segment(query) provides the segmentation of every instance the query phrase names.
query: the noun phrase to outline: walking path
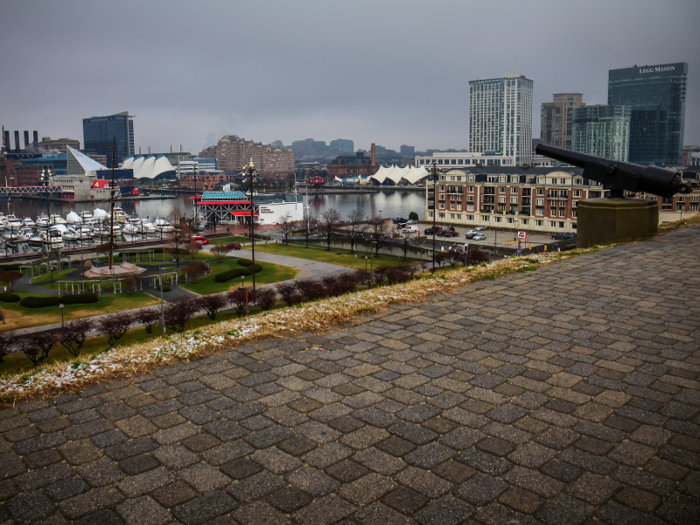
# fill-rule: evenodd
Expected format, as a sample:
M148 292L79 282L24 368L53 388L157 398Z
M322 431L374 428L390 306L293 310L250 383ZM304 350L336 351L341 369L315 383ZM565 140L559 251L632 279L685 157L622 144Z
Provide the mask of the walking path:
M618 247L496 281L481 282L420 304L397 306L321 335L309 333L230 349L207 359L166 368L133 379L97 385L78 394L42 401L24 402L0 412L0 523L118 523L163 525L168 522L265 524L529 524L691 524L700 517L700 316L700 227L693 227L645 242Z

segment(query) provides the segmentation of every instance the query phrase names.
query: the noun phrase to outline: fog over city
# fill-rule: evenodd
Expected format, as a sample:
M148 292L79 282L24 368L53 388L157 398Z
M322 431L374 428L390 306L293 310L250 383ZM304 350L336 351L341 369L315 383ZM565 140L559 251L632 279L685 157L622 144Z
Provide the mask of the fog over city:
M684 144L700 144L700 4L697 0L496 1L385 0L248 2L228 0L194 1L0 0L0 42L2 70L0 77L0 123L10 130L39 130L39 137L83 139L82 118L128 111L134 118L136 151L180 149L196 153L228 133L265 143L280 139L285 144L312 136L315 140L354 139L356 148L368 148L372 142L398 150L401 144L414 145L418 150L468 147L468 81L518 72L534 80L533 137L540 135L540 106L558 92L581 92L586 104L606 104L608 69L681 62L690 64Z

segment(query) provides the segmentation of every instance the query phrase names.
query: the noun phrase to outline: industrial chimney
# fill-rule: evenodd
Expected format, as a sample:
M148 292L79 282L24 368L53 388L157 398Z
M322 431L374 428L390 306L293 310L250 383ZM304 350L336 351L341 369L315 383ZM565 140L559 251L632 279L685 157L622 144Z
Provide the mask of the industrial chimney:
M29 136L29 132L25 130L24 133L24 148L25 150L29 150L30 149Z
M371 146L371 166L375 166L376 164L376 150L375 143L372 143Z
M33 132L33 147L36 149L38 149L38 132L39 131L35 130Z
M18 152L20 151L20 135L18 130L16 130L14 131L15 139L15 151Z

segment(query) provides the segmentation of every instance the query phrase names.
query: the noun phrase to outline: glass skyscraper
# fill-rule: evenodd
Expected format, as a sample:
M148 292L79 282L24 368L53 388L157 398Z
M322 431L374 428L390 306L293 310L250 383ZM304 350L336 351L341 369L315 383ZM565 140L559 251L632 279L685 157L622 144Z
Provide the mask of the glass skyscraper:
M113 115L87 118L83 119L84 147L85 154L98 154L107 156L107 166L111 168L112 164L113 139L116 139L115 161L117 165L130 155L134 155L134 143L133 118L127 111Z
M682 163L682 158L688 66L687 62L650 66L634 67L609 71L608 104L629 106L631 110L629 149L629 162L665 166L678 165Z
M572 126L572 150L578 152L624 162L628 161L630 125L630 108L626 106L589 105L577 108L573 113Z

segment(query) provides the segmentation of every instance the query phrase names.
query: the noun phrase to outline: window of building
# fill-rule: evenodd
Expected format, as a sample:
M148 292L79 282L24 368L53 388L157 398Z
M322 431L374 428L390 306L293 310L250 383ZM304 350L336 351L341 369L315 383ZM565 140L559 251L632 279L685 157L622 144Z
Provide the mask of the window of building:
M468 182L473 182L475 181L475 177L473 175L469 175L471 176L468 176ZM473 191L473 190L474 189L470 190Z
M457 210L462 210L462 203L460 202L458 203L457 204Z
M445 219L445 213L439 213L438 216L439 219Z
M566 179L562 178L558 180L561 185L565 185L566 183Z
M550 221L550 227L555 228L556 226L556 221Z
M490 216L482 215L482 217L481 217L483 222L489 222L490 218Z
M445 187L444 185L440 185L439 187L439 191L445 192L443 191L445 191Z
M432 218L433 216L433 212L431 211L432 212L428 212L428 217Z
M468 195L467 197L467 201L469 202L473 202L474 200L474 196L472 195Z
M466 218L468 221L472 221L474 220L474 216L472 215L467 215Z
M502 222L502 218L500 217L495 217L495 221L496 223L500 223Z
M439 205L439 209L445 209L445 203L440 203Z
M468 186L468 190L467 191L471 193L475 192L474 191L474 186Z
M518 188L516 187L511 187L511 193L516 194L518 193Z
M559 212L559 216L561 217L565 217L565 211L564 209L560 209Z
M536 205L539 206L544 206L544 199L538 199L540 198L536 199Z
M537 183L540 184L545 184L545 178L543 177L537 177Z
M444 164L443 163L443 159L438 159L437 163L440 165Z
M452 165L456 165L457 161L456 163L456 159L452 159L451 162Z
M538 188L536 194L539 195L544 195L544 189L542 188Z
M529 219L522 219L522 221L521 221L523 226L525 226L529 224Z
M498 198L498 202L501 203L505 203L506 201L506 197L502 196L499 196Z
M541 227L543 226L543 221L541 220L536 220L536 226Z
M559 222L558 225L559 223L559 228L565 228L565 222Z
M518 197L511 197L510 202L512 204L518 204Z
M575 197L581 197L582 193L581 190L574 190L573 195Z
M507 176L501 176L499 179L500 182L507 182Z
M577 218L577 212L578 211L574 210L572 212L572 218Z
M450 218L453 219L455 219L455 214L450 214Z
M464 161L463 159L458 159L458 163L459 165L463 165Z
M502 193L507 193L507 187L499 187L499 192Z
M544 208L536 208L535 213L535 215L539 215L540 216L544 215Z
M514 220L513 218L507 218L507 223L509 224L513 224Z

